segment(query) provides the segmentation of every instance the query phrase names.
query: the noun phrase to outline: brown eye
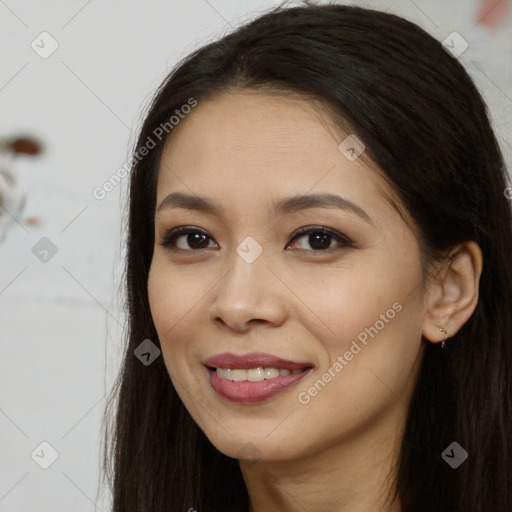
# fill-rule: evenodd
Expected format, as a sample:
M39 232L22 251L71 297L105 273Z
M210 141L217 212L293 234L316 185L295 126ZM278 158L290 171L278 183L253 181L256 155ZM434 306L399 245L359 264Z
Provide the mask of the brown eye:
M181 227L171 230L169 233L168 232L161 243L162 246L171 250L180 251L194 251L208 248L208 241L213 239L205 232L196 228ZM178 239L183 239L183 242L178 243ZM180 248L179 244L183 245Z
M340 247L354 247L352 242L345 236L335 230L325 227L305 227L295 233L287 247L297 240L303 238L305 247L299 247L300 250L319 253L326 252L332 252L332 249L336 249L336 242ZM168 232L160 244L160 245L173 251L185 251L192 252L210 248L217 248L208 244L213 240L205 231L195 228L181 226Z
M299 239L304 238L306 247L299 247L299 249L314 252L328 251L334 247L331 245L333 241L336 242L343 247L353 247L352 242L346 237L337 231L324 227L307 227L302 229L292 237L292 242ZM307 246L308 244L311 249L310 250Z

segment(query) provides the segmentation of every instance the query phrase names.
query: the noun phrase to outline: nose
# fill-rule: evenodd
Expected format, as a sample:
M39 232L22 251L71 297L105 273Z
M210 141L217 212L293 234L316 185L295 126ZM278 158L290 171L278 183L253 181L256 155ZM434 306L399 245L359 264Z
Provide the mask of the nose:
M285 321L288 314L287 290L281 279L276 276L279 272L270 268L268 260L264 251L253 263L248 263L235 252L234 257L230 259L231 267L215 288L209 312L211 321L219 328L231 329L238 332L245 332L255 327L264 325L270 327L282 325Z

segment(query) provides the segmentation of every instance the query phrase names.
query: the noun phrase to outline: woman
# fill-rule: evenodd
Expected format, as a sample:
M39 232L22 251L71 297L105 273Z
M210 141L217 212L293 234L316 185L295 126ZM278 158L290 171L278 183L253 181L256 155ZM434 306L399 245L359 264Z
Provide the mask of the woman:
M356 7L307 4L303 7L277 8L189 56L174 69L157 92L140 132L131 175L126 275L129 319L125 360L107 412L116 419L107 439L105 463L113 479L114 511L388 511L512 511L511 474L512 223L503 161L481 97L463 67L441 44L417 26L394 15Z

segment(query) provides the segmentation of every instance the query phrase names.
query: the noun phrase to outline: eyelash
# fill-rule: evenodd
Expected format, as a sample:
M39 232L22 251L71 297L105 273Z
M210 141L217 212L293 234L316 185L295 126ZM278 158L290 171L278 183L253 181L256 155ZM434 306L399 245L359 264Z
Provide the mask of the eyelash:
M177 248L172 245L180 236L191 234L199 234L204 235L212 240L208 233L198 228L192 228L185 226L181 226L167 232L160 245L169 250L175 252L198 252L204 249L183 249ZM306 235L320 233L330 236L345 247L353 248L354 244L349 238L335 230L322 226L307 226L299 229L292 237L289 244ZM318 254L322 254L335 252L331 247L330 249L310 250L305 251Z

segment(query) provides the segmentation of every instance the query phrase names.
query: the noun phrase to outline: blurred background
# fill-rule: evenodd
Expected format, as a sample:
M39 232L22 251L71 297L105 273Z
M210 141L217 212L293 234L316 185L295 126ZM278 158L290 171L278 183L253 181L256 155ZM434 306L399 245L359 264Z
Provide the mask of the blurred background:
M280 2L272 1L202 0L172 1L91 0L73 1L0 1L0 511L19 512L109 511L109 492L100 493L101 433L105 396L118 372L122 354L124 325L122 277L127 177L109 191L103 185L126 164L149 98L173 66L188 53ZM361 5L396 13L422 26L459 58L475 81L486 102L510 170L512 159L512 16L510 2L503 0L385 0L338 3Z

